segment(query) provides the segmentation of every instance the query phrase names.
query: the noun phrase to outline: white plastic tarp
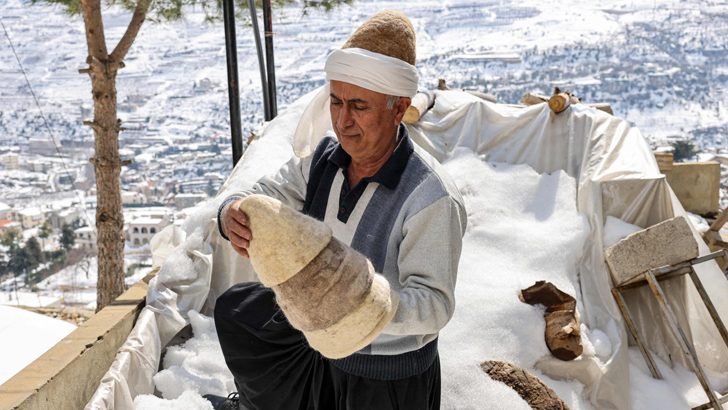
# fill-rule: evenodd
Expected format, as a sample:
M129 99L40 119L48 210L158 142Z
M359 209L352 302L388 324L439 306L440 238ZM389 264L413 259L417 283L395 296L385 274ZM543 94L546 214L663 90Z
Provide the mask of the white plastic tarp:
M596 408L627 410L630 406L628 338L621 315L611 294L612 283L603 258L602 235L604 220L610 215L643 228L685 212L660 173L649 146L638 130L623 120L581 105L575 105L555 116L545 104L522 108L492 104L460 91L437 91L435 106L417 123L408 127L413 140L442 162L457 148L466 147L484 156L487 161L527 164L540 173L563 170L577 179L577 209L588 217L591 229L579 270L579 308L584 324L609 334L614 352L603 367L590 360L561 361L547 358L537 363L537 368L552 377L577 379L585 385L585 393ZM191 308L210 315L217 297L235 283L257 279L248 260L237 255L219 235L214 221L218 204L231 192L251 187L260 177L276 172L293 154L293 136L299 119L318 89L294 103L271 122L246 152L217 197L179 227L163 231L152 244L156 265L197 229L204 229L204 243L199 249L184 249L195 262L196 277L185 282L165 283L158 276L150 283L147 306L86 409L132 410L135 395L154 393L152 378L159 366L161 350L188 321L186 314ZM703 364L712 371L728 372L728 353L694 287L682 278L664 284L669 300L680 314L678 319L689 332ZM667 361L684 359L651 294L641 289L625 294L628 305L651 349ZM728 318L728 283L715 263L709 261L696 269L724 321ZM702 254L709 252L695 231Z

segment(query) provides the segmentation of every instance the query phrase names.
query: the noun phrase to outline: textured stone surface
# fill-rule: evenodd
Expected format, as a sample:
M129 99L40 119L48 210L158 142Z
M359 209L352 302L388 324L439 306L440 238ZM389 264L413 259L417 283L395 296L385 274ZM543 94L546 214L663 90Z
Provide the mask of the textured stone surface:
M678 216L633 234L622 240L611 248L604 249L605 257L616 286L627 283L648 270L675 264L698 257L699 253L698 245L688 224L683 216Z

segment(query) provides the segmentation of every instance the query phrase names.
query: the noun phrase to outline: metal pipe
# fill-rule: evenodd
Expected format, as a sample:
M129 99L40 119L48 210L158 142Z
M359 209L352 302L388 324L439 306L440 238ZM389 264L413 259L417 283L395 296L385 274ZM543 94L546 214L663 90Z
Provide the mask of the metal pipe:
M277 117L277 97L275 75L274 50L272 32L272 15L271 0L263 0L263 14L264 22L265 44L265 49L267 73L268 89L271 119Z
M272 119L271 115L266 72L265 63L263 59L263 53L256 11L255 0L248 0L248 2L251 18L251 22L255 40L258 57L261 80L261 84L263 93L263 101L265 121L269 121Z
M234 6L233 0L223 0L223 12L224 28L226 47L227 71L230 115L231 138L233 157L233 166L235 166L242 156L243 152L243 147L240 103L238 74L236 36Z

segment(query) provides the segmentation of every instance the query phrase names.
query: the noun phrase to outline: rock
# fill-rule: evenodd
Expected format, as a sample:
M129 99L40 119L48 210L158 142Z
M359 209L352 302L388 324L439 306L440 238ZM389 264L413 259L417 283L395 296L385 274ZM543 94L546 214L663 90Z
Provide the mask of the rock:
M534 305L541 304L547 308L545 319L546 323L545 336L546 344L554 356L561 360L570 361L581 355L583 348L581 341L579 318L576 309L576 299L557 288L551 282L539 281L530 287L520 291L519 298L522 302Z
M538 378L527 371L515 365L498 361L487 361L480 364L481 368L494 380L502 382L515 390L529 405L533 410L569 410L569 408L559 396L550 388Z
M642 279L642 274L652 269L680 263L695 258L699 256L698 244L686 219L682 216L678 216L628 236L610 248L605 249L604 254L616 287L622 285Z

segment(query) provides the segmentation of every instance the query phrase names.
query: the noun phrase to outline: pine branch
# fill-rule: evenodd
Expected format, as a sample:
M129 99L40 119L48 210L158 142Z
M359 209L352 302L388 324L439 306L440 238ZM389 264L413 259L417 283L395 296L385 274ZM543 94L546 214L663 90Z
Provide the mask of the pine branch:
M145 19L152 0L138 0L137 5L135 9L130 23L126 31L110 56L111 61L120 62L126 55L133 43Z

